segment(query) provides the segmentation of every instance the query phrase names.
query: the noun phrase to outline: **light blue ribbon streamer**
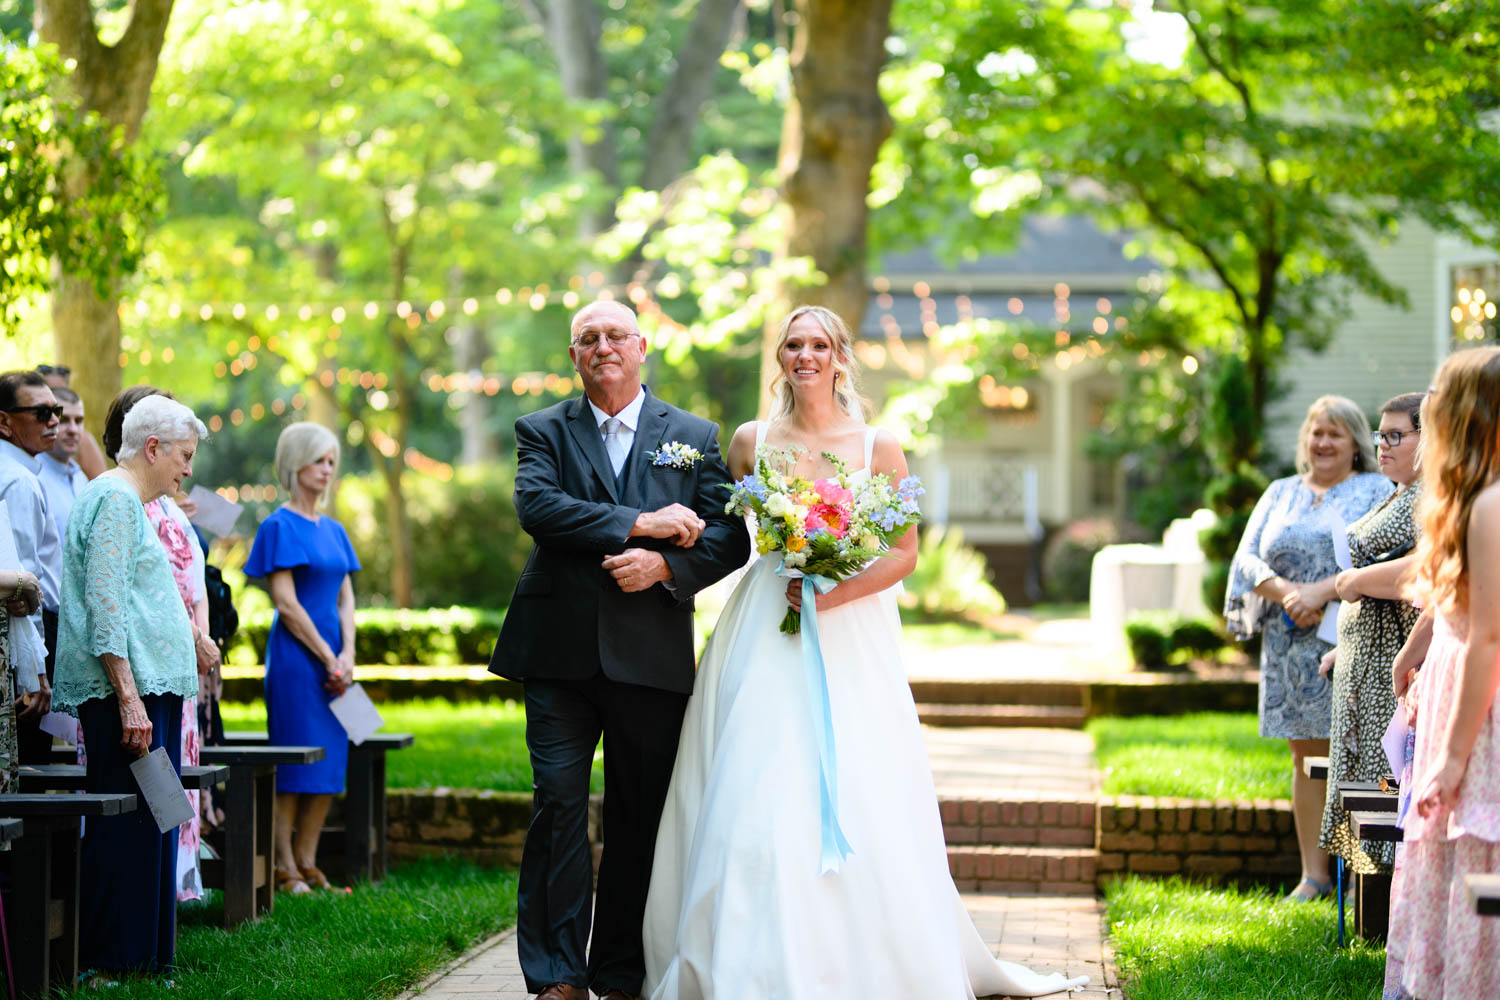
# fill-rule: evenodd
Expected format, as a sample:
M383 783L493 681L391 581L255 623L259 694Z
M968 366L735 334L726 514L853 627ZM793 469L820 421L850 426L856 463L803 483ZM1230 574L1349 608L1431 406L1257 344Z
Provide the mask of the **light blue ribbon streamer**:
M805 682L812 714L819 759L821 835L820 856L820 874L837 873L843 860L853 852L839 825L837 813L837 763L829 694L817 627L816 594L830 591L839 581L829 577L815 574L802 574L801 641ZM777 569L778 575L789 575L793 572L783 565Z

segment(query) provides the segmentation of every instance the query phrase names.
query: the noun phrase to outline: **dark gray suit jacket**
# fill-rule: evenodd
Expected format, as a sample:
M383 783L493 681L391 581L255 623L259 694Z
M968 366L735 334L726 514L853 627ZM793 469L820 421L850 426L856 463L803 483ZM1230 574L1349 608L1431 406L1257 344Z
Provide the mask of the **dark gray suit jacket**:
M535 543L516 588L488 669L512 679L585 679L600 671L614 680L684 693L692 692L695 666L692 629L693 595L746 562L750 543L742 519L724 513L730 477L717 444L718 425L661 402L648 389L619 489L587 399L581 395L519 419L515 426L518 462L514 501L521 525ZM659 550L672 570L672 590L661 584L627 595L600 565L605 556L633 547ZM680 503L696 511L708 525L694 547L680 548L666 540L627 537L639 513ZM646 454L673 440L696 448L705 457L688 471L653 465Z

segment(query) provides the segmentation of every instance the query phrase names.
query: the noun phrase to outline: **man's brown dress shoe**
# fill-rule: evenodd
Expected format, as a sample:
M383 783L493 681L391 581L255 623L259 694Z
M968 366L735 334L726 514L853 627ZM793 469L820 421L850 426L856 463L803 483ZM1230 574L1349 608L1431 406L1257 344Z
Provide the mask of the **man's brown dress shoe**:
M629 994L620 989L610 989L600 995L600 1000L641 1000L641 998L635 995Z
M536 996L536 1000L588 1000L588 991L584 988L565 983L556 983L546 987Z

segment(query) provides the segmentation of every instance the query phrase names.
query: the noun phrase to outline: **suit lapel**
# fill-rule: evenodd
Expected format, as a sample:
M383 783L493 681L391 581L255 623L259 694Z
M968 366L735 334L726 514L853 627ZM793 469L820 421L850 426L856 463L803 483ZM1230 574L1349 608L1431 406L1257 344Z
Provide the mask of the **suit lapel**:
M588 403L586 396L580 396L576 402L569 420L569 429L575 441L584 453L599 479L613 501L619 504L620 498L616 488L612 467L604 448L603 439L593 418L593 412Z
M622 492L624 496L640 496L641 481L650 467L650 461L646 456L646 452L655 451L661 443L666 428L668 407L651 394L647 388L633 443L622 476L624 487Z

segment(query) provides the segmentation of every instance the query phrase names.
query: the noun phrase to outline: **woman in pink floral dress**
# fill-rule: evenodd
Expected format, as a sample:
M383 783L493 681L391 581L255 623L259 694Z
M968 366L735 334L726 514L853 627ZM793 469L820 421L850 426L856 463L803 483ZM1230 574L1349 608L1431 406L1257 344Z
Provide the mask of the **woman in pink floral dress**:
M1393 897L1388 952L1401 971L1400 996L1427 1000L1488 1000L1500 996L1500 920L1479 916L1464 894L1467 874L1500 872L1500 708L1495 697L1500 675L1500 427L1500 347L1460 351L1442 364L1427 401L1424 422L1429 429L1422 459L1427 500L1417 565L1419 597L1434 613L1431 643L1415 684L1418 714L1412 769L1412 807L1406 817L1399 889Z

